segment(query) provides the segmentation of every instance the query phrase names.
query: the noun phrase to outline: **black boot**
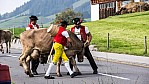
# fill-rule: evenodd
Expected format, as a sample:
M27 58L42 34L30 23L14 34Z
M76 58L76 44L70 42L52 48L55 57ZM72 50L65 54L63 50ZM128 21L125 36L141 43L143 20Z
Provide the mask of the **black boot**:
M31 72L35 75L38 75L37 71L33 71Z
M68 71L67 74L68 75L70 75Z
M45 79L55 79L55 77L53 77L49 75L50 76L44 76Z
M75 73L73 73L69 76L72 78L73 78L78 75Z
M98 71L97 70L93 70L93 74L98 74Z

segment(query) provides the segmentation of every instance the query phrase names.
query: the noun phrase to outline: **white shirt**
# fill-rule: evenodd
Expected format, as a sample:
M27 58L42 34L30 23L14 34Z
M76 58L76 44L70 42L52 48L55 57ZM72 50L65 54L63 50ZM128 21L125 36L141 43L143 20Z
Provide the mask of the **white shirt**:
M34 29L38 29L36 25L30 24L32 25ZM30 27L26 27L26 30L30 30L31 28Z
M62 34L64 36L67 38L69 37L69 35L67 31L63 31Z
M80 28L76 28L75 26L74 34L75 33L80 40L81 40ZM89 32L88 27L85 27L85 33L88 34Z

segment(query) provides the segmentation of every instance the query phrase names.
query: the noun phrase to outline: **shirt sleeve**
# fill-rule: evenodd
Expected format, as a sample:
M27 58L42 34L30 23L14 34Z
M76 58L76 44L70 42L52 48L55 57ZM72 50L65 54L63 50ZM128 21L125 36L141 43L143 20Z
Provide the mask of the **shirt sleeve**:
M26 27L26 30L30 30L30 27Z
M87 35L90 31L89 32L88 27L85 27L85 32Z
M63 31L62 34L64 36L67 38L69 37L69 35L67 31Z
M38 24L36 24L37 29L39 29L40 28Z

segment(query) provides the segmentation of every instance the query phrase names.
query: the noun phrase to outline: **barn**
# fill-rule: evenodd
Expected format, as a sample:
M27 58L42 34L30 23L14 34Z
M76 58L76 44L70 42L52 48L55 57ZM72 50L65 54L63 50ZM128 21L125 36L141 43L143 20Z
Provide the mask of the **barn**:
M90 0L91 4L91 21L95 21L101 19L106 18L110 16L114 16L117 11L124 5L130 2L140 2L140 1L144 2L148 2L149 0Z

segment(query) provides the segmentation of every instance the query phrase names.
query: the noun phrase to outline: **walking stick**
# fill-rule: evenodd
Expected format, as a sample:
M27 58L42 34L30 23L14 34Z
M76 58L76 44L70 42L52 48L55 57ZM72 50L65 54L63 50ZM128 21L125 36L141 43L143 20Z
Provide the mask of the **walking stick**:
M52 52L54 48L54 44L53 43L49 56L48 54L48 58L47 63L51 62L50 61Z

